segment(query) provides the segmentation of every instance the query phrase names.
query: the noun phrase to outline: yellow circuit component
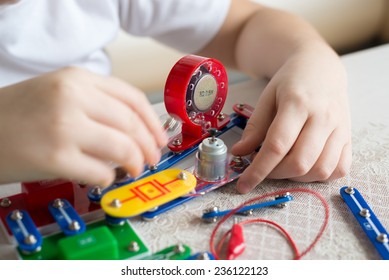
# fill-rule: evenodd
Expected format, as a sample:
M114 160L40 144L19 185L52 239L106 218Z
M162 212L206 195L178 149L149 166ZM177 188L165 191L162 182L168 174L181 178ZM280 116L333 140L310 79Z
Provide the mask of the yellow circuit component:
M197 181L195 176L191 173L187 171L179 169L167 169L123 186L108 192L101 198L101 206L105 213L113 217L120 218L125 218L135 216L143 213L179 197L189 193L196 187Z

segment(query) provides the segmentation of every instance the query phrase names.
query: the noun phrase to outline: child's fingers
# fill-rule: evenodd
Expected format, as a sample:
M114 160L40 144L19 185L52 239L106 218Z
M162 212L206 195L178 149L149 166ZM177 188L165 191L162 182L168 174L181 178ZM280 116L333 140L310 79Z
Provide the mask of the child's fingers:
M329 181L335 179L343 177L347 175L350 169L352 160L352 153L351 142L349 142L343 147L339 161L335 169L331 175L331 176L326 179L325 181Z
M310 118L305 125L289 153L271 172L268 177L274 179L283 179L297 177L302 177L311 171L313 167L322 153L328 139L333 129L327 124L323 118ZM312 172L310 176L315 176Z
M68 154L68 157L64 158L64 162L61 164L52 165L52 171L56 178L60 177L65 178L76 181L86 183L91 185L95 185L105 187L109 186L114 180L114 172L110 166L106 163L101 160L83 153L76 152L72 154Z
M272 89L267 88L260 97L252 115L248 121L244 130L242 134L241 140L234 145L231 150L232 154L241 156L250 154L257 149L264 139L267 131L274 117L274 94L270 93Z
M105 126L98 123L91 122L88 126L88 130L84 133L80 133L77 140L83 153L105 162L114 162L119 165L125 167L132 176L136 177L142 172L144 167L145 157L141 147L140 147L136 141L123 133L110 127Z
M109 96L101 94L96 94L97 99L88 103L87 113L97 122L110 127L115 128L122 132L127 138L131 138L135 145L140 148L142 155L142 159L151 164L156 164L160 158L160 148L156 142L156 140L149 131L145 124L136 113L119 101ZM106 142L105 145L109 145L110 142ZM127 153L127 157L131 153ZM125 152L131 152L129 151L122 151Z
M137 89L118 79L111 77L107 77L103 80L98 81L98 87L105 92L109 93L112 96L123 102L139 115L140 119L144 122L147 127L149 131L156 139L159 146L162 147L166 145L168 139L166 133L162 128L161 124L158 117L152 108L144 94Z
M278 112L274 120L269 129L261 148L253 161L240 177L237 183L237 188L239 192L246 193L253 189L258 184L265 179L268 175L281 161L289 151L291 149L304 125L306 120L306 115L299 112L297 107L291 106L285 106L285 108L281 108Z

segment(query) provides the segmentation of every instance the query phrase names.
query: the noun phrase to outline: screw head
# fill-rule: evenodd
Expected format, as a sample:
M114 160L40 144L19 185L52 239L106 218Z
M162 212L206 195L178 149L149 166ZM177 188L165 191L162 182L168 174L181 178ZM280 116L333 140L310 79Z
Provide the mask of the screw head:
M223 119L224 121L225 117L224 113L220 113L217 118L218 118L218 120L222 121Z
M346 193L351 195L355 193L355 191L353 187L347 187L345 190Z
M177 244L174 248L174 252L178 254L181 254L185 252L185 248L183 244L179 243L181 244Z
M1 207L5 208L10 206L12 203L10 199L8 198L3 198L0 202L0 207Z
M64 206L64 202L60 199L55 199L52 205L54 206L52 207L58 208L62 208Z
M210 259L209 255L205 252L203 252L199 254L196 258L196 260L210 260Z
M23 216L22 212L18 210L14 210L13 212L12 210L11 216L10 216L12 220L20 220L24 217Z
M389 241L387 234L383 233L380 233L377 237L376 239L381 243L388 243Z
M369 210L364 208L364 209L361 210L359 214L361 214L359 215L363 217L366 218L370 217L370 215L371 215Z
M172 143L174 146L181 146L182 142L179 138L175 138Z
M80 225L77 221L74 220L73 219L69 225L69 229L73 231L76 231L80 230L81 226Z
M127 249L129 250L127 251L134 252L138 252L140 250L140 246L139 245L136 241L131 241Z
M243 110L245 106L243 103L241 103L237 105L237 107L239 110Z
M149 166L149 170L154 171L158 169L157 165L155 164Z
M36 244L37 242L37 240L35 236L31 234L30 234L24 239L24 243L30 245Z
M97 186L92 189L92 194L96 196L100 196L102 195L102 191L101 187Z
M113 199L110 205L115 208L119 208L121 207L121 203L119 199Z
M177 177L181 180L187 180L187 174L186 173L182 171L182 172L179 173Z

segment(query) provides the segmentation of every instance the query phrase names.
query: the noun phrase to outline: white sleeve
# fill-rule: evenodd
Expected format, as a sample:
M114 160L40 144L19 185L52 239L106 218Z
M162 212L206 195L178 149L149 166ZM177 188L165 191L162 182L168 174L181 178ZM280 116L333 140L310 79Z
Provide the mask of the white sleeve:
M230 5L230 0L119 0L121 27L130 34L140 36L148 36L153 38L162 43L187 53L193 53L202 49L217 33L221 27L227 15Z

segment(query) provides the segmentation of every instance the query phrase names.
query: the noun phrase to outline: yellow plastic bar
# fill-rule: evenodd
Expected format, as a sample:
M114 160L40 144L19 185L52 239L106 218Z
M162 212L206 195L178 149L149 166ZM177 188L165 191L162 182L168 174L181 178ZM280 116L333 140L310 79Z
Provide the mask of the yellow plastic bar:
M138 215L191 192L196 186L197 182L196 177L191 173L187 171L179 169L167 169L121 187L108 192L101 198L101 206L105 213L113 217L120 218L125 218Z

